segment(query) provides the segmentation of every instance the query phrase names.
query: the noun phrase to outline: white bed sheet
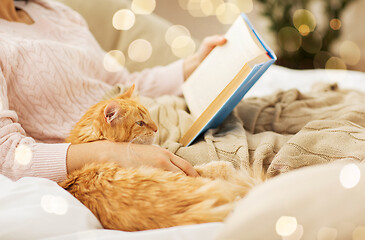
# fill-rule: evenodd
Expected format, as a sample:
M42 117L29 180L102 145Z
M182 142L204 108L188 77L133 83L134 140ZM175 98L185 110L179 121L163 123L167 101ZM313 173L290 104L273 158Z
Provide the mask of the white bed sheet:
M269 68L255 85L249 91L246 95L245 98L249 97L262 96L270 94L280 89L285 90L296 88L303 92L308 92L311 88L313 84L319 82L338 83L340 88L352 89L356 88L358 90L365 92L365 73L356 71L334 70L326 70L322 69L310 70L294 70L274 65Z
M213 240L223 223L212 223L175 227L155 230L136 232L126 232L102 229L101 225L96 218L86 207L55 183L49 180L40 178L26 177L14 182L0 174L0 239L12 240L13 239L37 239L68 240L80 239L84 240L103 239L158 240L179 240L202 239Z
M65 239L124 239L139 240L143 239L154 240L162 240L167 239L177 240L214 239L224 223L213 223L169 228L131 233L126 232L101 229L101 225L89 210L56 184L46 179L34 178L24 178L14 183L0 174L0 239L50 239L54 240ZM302 91L309 91L314 82L337 82L341 88L354 88L365 92L365 73L350 71L326 70L312 70L298 71L276 66L272 66L248 93L245 97L260 96L270 94L279 89L297 88Z
M47 240L72 240L76 239L81 240L119 239L124 240L195 240L213 240L217 235L219 231L223 225L223 223L208 223L204 224L173 227L164 229L143 231L137 232L126 232L111 230L94 230L79 232L75 234L62 235L52 238L47 238Z

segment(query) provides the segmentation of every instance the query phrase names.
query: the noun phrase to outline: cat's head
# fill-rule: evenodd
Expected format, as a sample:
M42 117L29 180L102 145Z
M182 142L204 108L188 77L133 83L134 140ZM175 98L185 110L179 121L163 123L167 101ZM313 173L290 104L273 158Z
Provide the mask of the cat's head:
M93 126L99 128L100 128L101 133L104 138L111 141L122 142L129 142L141 144L152 144L154 140L155 134L157 131L157 126L151 118L147 109L139 103L131 98L134 88L134 84L128 91L116 98L105 101L102 111L99 118L100 123Z

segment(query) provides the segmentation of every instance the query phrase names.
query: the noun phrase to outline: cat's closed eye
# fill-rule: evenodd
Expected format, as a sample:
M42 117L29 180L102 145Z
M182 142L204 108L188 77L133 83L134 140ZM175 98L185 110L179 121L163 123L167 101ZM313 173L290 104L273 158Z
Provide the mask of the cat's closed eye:
M143 121L137 121L136 124L140 126L144 126L146 123Z

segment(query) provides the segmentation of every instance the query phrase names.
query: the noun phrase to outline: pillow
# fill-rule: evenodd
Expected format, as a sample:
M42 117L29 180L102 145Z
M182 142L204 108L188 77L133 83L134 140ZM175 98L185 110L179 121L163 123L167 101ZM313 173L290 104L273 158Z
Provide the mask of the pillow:
M235 210L228 218L218 235L218 239L246 239L250 240L261 239L300 239L304 240L323 239L365 239L365 206L364 202L365 196L365 165L361 163L336 162L336 163L313 166L304 168L287 173L269 180L251 191L248 195L239 202ZM344 188L351 185L356 185L351 188Z
M0 174L0 239L37 239L94 229L102 229L101 225L94 215L83 205L69 193L57 185L56 183L46 179L30 177L26 177L14 182L8 178Z

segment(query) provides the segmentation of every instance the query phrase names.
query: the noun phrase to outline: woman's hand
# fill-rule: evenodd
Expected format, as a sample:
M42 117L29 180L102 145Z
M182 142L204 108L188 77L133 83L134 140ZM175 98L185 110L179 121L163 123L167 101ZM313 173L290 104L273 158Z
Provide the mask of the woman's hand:
M215 35L207 37L203 40L203 41L200 47L196 53L188 57L184 60L183 68L184 74L184 79L186 80L205 58L214 48L214 47L225 44L227 40L223 36L219 35Z
M67 171L70 172L74 170L82 168L85 164L93 162L115 162L124 167L130 167L149 166L173 172L183 172L189 176L199 176L199 175L189 162L173 154L167 150L157 146L151 145L143 145L128 143L122 143L106 141L97 141L95 142L72 145L70 145L67 155Z

